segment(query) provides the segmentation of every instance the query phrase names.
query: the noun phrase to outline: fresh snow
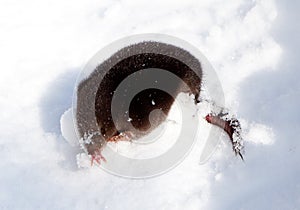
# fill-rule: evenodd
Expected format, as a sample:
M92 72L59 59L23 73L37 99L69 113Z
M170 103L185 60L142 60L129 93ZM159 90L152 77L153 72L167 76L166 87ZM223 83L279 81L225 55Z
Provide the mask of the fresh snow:
M136 1L122 0L52 1L48 0L34 1L2 0L0 4L0 62L1 66L0 87L0 209L223 209L300 209L300 143L299 139L300 121L299 109L300 105L299 38L300 1L250 0L230 0L225 2L220 0L196 0ZM208 59L215 68L224 89L227 108L234 112L241 121L245 143L245 162L234 156L227 135L223 135L216 151L205 164L199 164L199 152L197 144L186 159L174 169L162 175L151 179L133 180L116 177L96 167L78 167L78 165L89 165L76 142L68 142L62 137L75 135L70 121L73 90L77 75L91 57L104 46L119 38L138 33L163 33L176 36L189 42L200 50ZM204 123L202 118L203 132L211 126ZM205 113L199 112L203 118Z

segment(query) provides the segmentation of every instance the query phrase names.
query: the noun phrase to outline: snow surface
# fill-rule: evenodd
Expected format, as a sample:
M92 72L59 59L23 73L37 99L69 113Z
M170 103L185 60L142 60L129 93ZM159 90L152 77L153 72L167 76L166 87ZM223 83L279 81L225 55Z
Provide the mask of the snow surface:
M105 0L69 1L2 0L0 4L0 62L1 66L0 87L0 209L300 209L300 144L299 140L300 120L300 84L298 80L300 76L298 59L300 46L299 35L299 1L259 0L255 1L237 0L205 0L130 1L126 0L112 1ZM185 40L198 47L214 66L222 83L226 98L227 107L234 111L242 119L245 141L245 163L234 157L228 139L224 136L216 152L206 164L198 165L199 155L196 147L180 165L168 173L151 179L139 180L123 179L106 173L98 168L77 169L76 156L80 151L77 147L72 147L63 139L60 129L60 117L71 105L74 84L78 73L89 59L102 47L119 38L133 34L146 32L171 34Z

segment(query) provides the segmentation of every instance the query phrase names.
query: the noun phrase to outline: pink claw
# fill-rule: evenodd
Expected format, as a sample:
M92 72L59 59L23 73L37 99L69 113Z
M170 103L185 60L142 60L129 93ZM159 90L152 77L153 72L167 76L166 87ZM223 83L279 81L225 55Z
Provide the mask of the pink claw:
M100 165L101 164L101 160L105 162L106 162L106 160L103 155L102 155L100 150L99 150L95 151L96 152L92 155L91 162L91 166L93 166L94 161Z

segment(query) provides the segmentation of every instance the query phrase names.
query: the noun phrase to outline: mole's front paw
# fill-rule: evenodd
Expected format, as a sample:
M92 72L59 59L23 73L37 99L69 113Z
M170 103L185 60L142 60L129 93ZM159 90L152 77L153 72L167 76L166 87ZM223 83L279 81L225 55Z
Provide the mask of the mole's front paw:
M101 160L105 162L106 162L106 160L102 154L101 155L101 150L99 149L95 151L91 158L91 166L93 166L94 161L98 164L100 165L101 164Z

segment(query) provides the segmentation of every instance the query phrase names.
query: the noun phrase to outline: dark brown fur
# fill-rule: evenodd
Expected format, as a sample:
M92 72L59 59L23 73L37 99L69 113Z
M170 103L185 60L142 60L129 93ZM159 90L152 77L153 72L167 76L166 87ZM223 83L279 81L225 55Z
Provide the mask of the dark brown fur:
M124 48L114 54L95 69L91 75L80 83L77 90L77 110L76 115L78 128L80 137L84 138L92 133L91 142L84 144L89 154L94 154L99 148L103 147L109 138L118 134L123 131L130 131L130 123L136 129L134 135L139 136L145 135L162 123L165 119L173 103L175 98L179 93L188 91L191 94L195 95L195 103L197 103L200 92L202 72L201 65L197 59L188 52L180 48L170 45L157 42L142 42ZM172 73L181 78L181 82L168 81L172 91L172 96L168 93L162 90L153 88L146 89L138 93L131 101L129 109L129 115L126 113L117 113L118 118L114 122L112 118L111 107L114 92L118 86L127 76L131 75L140 70L149 68L158 68ZM155 120L150 125L149 116L151 112L157 109L162 110L154 115ZM160 80L160 78L147 78L153 82L165 82ZM135 74L137 82L143 75ZM187 85L190 90L183 89L183 83ZM129 116L133 121L127 122ZM155 101L155 105L151 104L151 100ZM123 103L122 99L117 103ZM119 130L115 127L117 123Z

